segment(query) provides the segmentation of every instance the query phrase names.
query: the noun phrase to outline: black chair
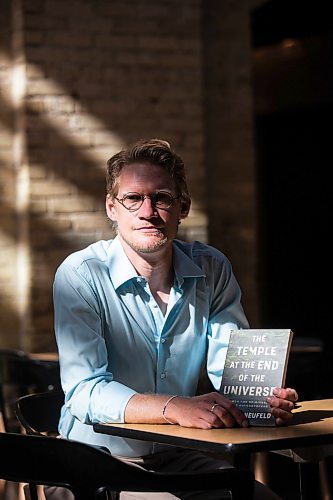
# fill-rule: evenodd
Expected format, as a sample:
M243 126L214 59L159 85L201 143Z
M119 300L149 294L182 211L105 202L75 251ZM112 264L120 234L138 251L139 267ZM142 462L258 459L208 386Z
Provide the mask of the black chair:
M22 379L20 371L17 370L18 365L25 362L28 359L26 355L23 351L6 349L0 349L0 411L2 419L3 429L4 431L17 430L17 422L13 417L13 406L18 393L22 393L22 386L27 383ZM26 375L23 372L23 377Z
M12 433L0 433L0 478L16 482L25 482L38 485L54 485L70 489L73 493L76 500L92 500L96 498L108 498L107 492L134 491L154 492L167 491L187 491L225 488L232 491L232 500L250 500L253 496L254 477L250 471L237 469L223 469L212 473L190 474L185 473L171 474L145 471L127 464L111 456L108 452L86 444L65 439L50 437Z
M60 371L58 362L32 359L23 351L11 349L0 349L0 430L6 432L21 432L22 429L15 415L15 403L18 397L26 394L43 391L51 391L60 387ZM6 480L0 484L1 493L5 498L14 485L9 485ZM37 489L34 494L31 487L32 500L37 499Z
M50 435L54 436L58 434L58 424L59 422L61 409L64 403L64 395L63 391L57 390L40 393L30 394L19 398L16 402L16 415L18 420L28 435Z
M18 422L15 416L14 408L17 398L26 394L58 389L61 387L60 382L59 364L43 361L31 359L28 355L21 351L17 350L0 350L0 410L3 419L4 429L7 432L19 432Z
M29 394L18 398L15 409L17 418L23 428L28 435L51 436L58 436L58 425L60 417L61 408L64 403L64 394L62 390L54 390L41 393ZM25 494L28 487L30 500L38 500L38 486L30 482L25 488Z
M85 469L80 469L80 464L84 461L88 476L95 474L87 464L93 464L94 471L99 459L102 464L101 469L98 464L98 471L109 470L109 475L96 476L96 480L92 482L94 490L99 486L106 486L112 491L169 491L172 483L174 490L219 489L224 488L231 491L232 499L251 499L253 495L254 481L254 474L248 470L238 469L227 469L212 473L204 474L187 474L181 473L168 475L144 472L137 475L137 469L122 462L113 457L107 452L91 446L71 441L67 442L71 444L66 461L77 454L71 465L73 472L73 478L79 478L86 477ZM44 437L48 434L57 435L58 422L62 405L64 401L64 395L62 391L52 391L36 394L27 395L18 399L16 403L16 414L19 421L29 435ZM36 479L29 481L26 477L24 480L30 484L31 499L37 498L35 489ZM75 492L77 486L66 483L63 476L59 476L63 480L51 484L70 487ZM214 487L205 483L205 479L213 481ZM50 484L50 478L45 482L38 478L41 484ZM196 483L192 482L193 477L197 478ZM91 456L86 460L85 458L90 452ZM56 439L56 441L66 441L68 440ZM102 478L99 484L97 477ZM98 455L99 451L103 455ZM64 445L64 454L66 449Z

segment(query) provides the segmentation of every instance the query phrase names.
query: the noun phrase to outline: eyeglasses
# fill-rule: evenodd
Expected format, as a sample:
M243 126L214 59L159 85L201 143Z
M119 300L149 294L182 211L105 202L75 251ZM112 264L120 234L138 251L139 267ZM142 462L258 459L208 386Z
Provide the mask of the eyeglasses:
M179 199L180 195L176 197L172 196L169 192L163 191L159 191L150 195L142 195L135 192L131 192L127 193L120 199L115 196L114 198L128 210L128 211L133 212L139 210L143 203L146 198L150 198L152 205L156 208L163 209L167 209L171 207L175 200Z

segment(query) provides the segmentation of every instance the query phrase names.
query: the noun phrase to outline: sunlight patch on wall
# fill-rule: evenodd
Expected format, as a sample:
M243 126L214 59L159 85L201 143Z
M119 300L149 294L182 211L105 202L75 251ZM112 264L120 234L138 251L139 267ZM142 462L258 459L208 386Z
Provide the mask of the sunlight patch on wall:
M29 93L34 96L27 99L27 104L29 111L41 117L44 122L56 130L60 137L63 137L65 142L70 144L76 149L83 150L86 157L100 168L105 168L105 163L106 159L116 153L124 146L124 142L118 134L108 129L102 120L90 114L82 103L68 94L65 88L60 85L59 83L47 78L28 81L28 87ZM28 73L38 74L38 66L28 62L27 69Z
M13 0L12 7L12 49L13 59L11 69L11 91L10 100L13 111L13 164L16 174L16 197L17 243L16 277L17 289L17 308L19 320L19 341L21 349L28 349L27 334L30 327L30 301L31 267L29 232L29 168L27 158L25 107L26 85L26 73L23 33L22 0Z

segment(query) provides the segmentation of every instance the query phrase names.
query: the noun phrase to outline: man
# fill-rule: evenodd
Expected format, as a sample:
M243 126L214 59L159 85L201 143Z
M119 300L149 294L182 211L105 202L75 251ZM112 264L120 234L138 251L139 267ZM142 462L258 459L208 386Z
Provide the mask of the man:
M108 160L106 210L108 216L117 229L117 237L110 241L100 241L68 257L57 271L54 284L55 328L60 360L62 383L67 398L60 422L60 432L64 437L108 447L113 455L154 470L200 470L225 466L225 462L214 460L189 450L181 450L154 443L136 441L94 433L91 423L102 421L136 423L169 423L205 429L248 425L245 415L219 392L230 329L249 327L240 302L241 294L228 259L218 250L198 242L186 243L175 239L180 221L188 216L190 199L185 178L184 163L165 141L155 139L136 143ZM297 396L293 389L278 389L269 401L278 426L289 421ZM222 498L206 491L196 496L140 494L122 493L120 498ZM205 366L215 391L196 396L201 369ZM263 498L277 498L265 490Z

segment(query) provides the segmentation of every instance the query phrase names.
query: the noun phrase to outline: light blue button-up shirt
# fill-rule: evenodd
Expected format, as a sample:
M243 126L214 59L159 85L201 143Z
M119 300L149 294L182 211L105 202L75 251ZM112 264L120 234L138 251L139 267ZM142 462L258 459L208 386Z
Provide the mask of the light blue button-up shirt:
M227 258L218 250L198 242L188 243L177 240L173 242L173 258L174 280L165 316L161 311L150 291L147 281L137 273L125 253L118 237L109 241L100 241L67 257L57 270L54 284L55 330L59 354L62 384L66 396L59 427L61 434L68 438L108 447L114 455L142 456L161 449L165 446L94 433L91 423L100 422L124 422L124 412L129 399L136 393L176 394L186 396L195 396L201 367L207 362L208 375L216 390L220 387L227 347L231 329L249 327L240 302L241 293Z

